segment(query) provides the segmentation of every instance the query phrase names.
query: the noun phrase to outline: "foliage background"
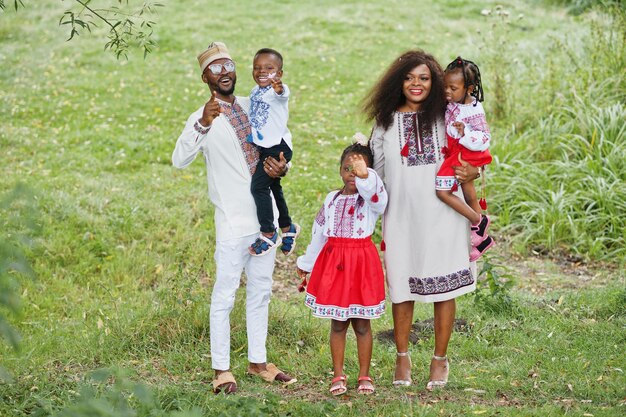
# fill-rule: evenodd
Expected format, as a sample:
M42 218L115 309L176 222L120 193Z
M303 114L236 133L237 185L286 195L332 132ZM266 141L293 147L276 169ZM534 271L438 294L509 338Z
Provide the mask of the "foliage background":
M39 230L34 247L22 246L38 280L30 282L10 272L11 288L24 300L21 316L10 315L23 337L19 353L0 345L1 366L13 375L13 382L0 385L0 415L46 415L74 411L94 416L99 405L103 415L149 414L232 415L425 415L493 414L552 415L572 414L615 415L623 411L625 290L622 268L625 260L624 79L624 12L620 5L610 10L586 7L581 15L568 14L563 2L428 1L261 1L255 2L167 1L156 18L158 49L144 61L139 53L122 62L102 52L106 27L64 43L68 33L57 24L67 5L55 0L43 0L16 13L7 9L0 18L0 145L5 162L0 166L0 193L7 194L20 182L33 190ZM182 172L171 168L170 153L188 115L209 98L200 80L195 57L213 39L226 41L238 66L238 94L245 95L251 88L251 57L259 47L274 46L285 55L285 81L293 89L290 123L297 149L294 168L283 186L295 217L307 230L326 192L341 183L336 173L339 153L355 131L370 131L359 111L359 103L391 60L408 48L420 47L433 53L443 65L459 54L477 61L485 77L486 109L493 130L495 162L489 172L489 195L499 249L488 261L507 269L517 283L508 303L460 298L458 315L468 322L451 340L452 378L449 390L433 395L425 395L426 365L432 351L432 333L424 332L413 349L415 387L400 393L389 385L395 356L393 345L383 341L375 343L373 374L380 387L376 396L364 399L352 395L338 401L325 395L330 367L326 322L311 318L296 292L292 261L279 258L270 321L270 360L297 374L302 383L291 389L269 387L246 377L243 293L233 314L233 368L243 394L229 399L208 395L211 373L208 352L208 297L214 271L212 208L207 200L204 164L196 163ZM347 373L356 375L355 343L348 343ZM15 207L3 211L3 229L8 236L20 228L8 220ZM373 323L376 332L391 328L389 315ZM416 307L419 321L431 317L430 306ZM89 372L104 367L113 369L89 379ZM557 259L535 264L537 253ZM310 235L304 232L300 252Z

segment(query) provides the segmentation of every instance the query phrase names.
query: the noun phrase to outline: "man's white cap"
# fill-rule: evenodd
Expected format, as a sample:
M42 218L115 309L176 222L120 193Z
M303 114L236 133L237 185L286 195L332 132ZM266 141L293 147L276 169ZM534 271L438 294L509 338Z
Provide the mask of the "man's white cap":
M212 42L205 51L203 51L197 58L202 72L203 74L207 66L211 64L215 60L223 58L232 59L227 48L225 44L221 42Z

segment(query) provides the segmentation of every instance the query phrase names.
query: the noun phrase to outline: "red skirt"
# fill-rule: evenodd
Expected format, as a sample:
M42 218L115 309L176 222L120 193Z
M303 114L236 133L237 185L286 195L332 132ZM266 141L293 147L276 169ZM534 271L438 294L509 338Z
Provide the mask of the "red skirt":
M312 309L314 316L344 321L353 318L371 319L380 317L384 313L385 303L384 275L378 252L370 237L361 239L351 238L330 238L322 249L314 265L310 278L305 299L305 304Z

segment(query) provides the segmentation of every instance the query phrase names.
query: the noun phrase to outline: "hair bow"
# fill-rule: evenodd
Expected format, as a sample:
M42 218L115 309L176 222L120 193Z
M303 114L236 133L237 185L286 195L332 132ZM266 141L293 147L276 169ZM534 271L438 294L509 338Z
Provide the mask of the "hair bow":
M368 146L369 138L364 135L364 134L360 132L358 132L353 135L354 143L357 143L363 146Z

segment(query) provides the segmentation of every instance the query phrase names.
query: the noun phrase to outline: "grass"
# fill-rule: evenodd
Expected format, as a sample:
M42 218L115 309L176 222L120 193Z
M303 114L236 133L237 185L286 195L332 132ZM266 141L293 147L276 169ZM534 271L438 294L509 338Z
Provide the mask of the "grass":
M160 48L144 62L138 53L125 62L103 53L99 32L65 43L66 33L56 25L65 5L55 0L44 0L17 13L7 10L0 18L0 143L5 161L0 167L2 196L23 182L34 192L39 228L35 247L25 249L37 277L35 281L20 280L21 316L9 316L22 335L19 353L0 344L0 365L12 374L15 381L0 385L0 416L52 415L70 407L82 407L83 415L99 415L85 408L99 403L110 415L123 416L120 394L139 415L170 415L183 410L189 415L520 415L619 415L623 410L626 363L623 356L626 294L622 269L624 258L624 81L623 14L615 12L612 18L593 10L579 16L568 15L561 6L532 0L513 3L446 1L433 4L398 1L340 2L259 1L252 14L248 3L209 4L203 1L165 2L156 29ZM375 397L333 399L326 395L329 377L328 322L311 318L297 293L292 261L279 260L270 318L269 359L296 374L301 383L291 388L270 387L245 376L246 352L244 294L240 294L233 315L233 368L242 392L235 399L209 395L211 375L208 334L209 296L213 273L214 229L203 164L197 162L183 172L171 168L170 155L187 115L208 100L208 90L200 83L195 56L213 38L227 42L238 65L238 93L244 95L251 89L251 56L259 47L274 46L285 55L285 81L293 90L290 125L296 147L295 166L283 186L295 219L306 226L300 252L309 236L308 228L327 191L339 186L338 155L355 131L370 131L357 106L389 62L405 49L419 46L435 54L443 64L460 54L478 62L485 77L486 108L494 135L494 162L488 181L495 228L505 257L489 257L493 264L513 266L517 257L535 252L575 256L574 272L588 271L579 262L611 261L604 269L590 269L588 275L564 274L558 265L546 272L545 265L512 270L516 282L508 308L490 297L461 297L457 314L470 324L451 340L452 379L448 390L430 395L423 390L434 337L427 331L412 349L415 385L405 392L390 388L395 352L390 342L375 342L373 372L379 388ZM356 376L356 350L351 336L347 356L347 375ZM377 333L393 326L389 314L372 324ZM416 317L423 321L432 316L431 306L417 306ZM87 377L98 368L112 368L114 376ZM3 211L2 228L12 234L16 227Z

